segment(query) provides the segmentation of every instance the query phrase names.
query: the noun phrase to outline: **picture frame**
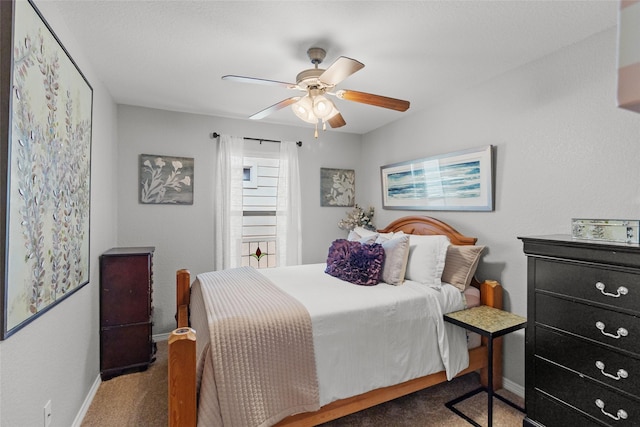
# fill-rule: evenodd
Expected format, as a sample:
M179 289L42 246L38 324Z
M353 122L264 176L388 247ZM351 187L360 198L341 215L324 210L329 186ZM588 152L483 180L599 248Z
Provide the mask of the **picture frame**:
M8 202L0 209L0 217L3 223L0 250L0 272L3 280L0 289L0 339L5 339L72 295L90 281L90 214L93 89L58 37L32 2L11 0L0 2L0 97L3 101L0 110L0 196Z
M351 207L355 206L355 171L351 169L321 168L320 173L320 202L321 207Z
M420 210L461 211L494 211L494 163L493 159L494 147L489 145L481 147L424 158L381 166L382 202L384 209Z
M194 167L194 158L149 154L140 154L139 159L139 203L144 204L160 204L193 205Z

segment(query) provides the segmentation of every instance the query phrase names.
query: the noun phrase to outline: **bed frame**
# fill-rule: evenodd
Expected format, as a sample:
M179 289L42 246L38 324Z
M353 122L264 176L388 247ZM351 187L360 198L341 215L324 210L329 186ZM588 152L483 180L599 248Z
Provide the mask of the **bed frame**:
M188 312L191 280L189 270L177 270L177 309L176 316L178 328L171 333L168 342L168 393L169 427L188 427L196 425L197 415L196 388L196 332L189 327L189 316ZM286 418L277 424L278 427L293 427L312 426L327 422L429 387L447 381L445 372L442 371L396 385L378 389L356 396L332 402L313 412L297 414ZM379 232L393 232L402 231L409 234L430 235L447 235L453 245L475 245L477 238L464 236L450 226L434 218L423 216L407 216L394 221ZM486 386L488 382L487 371L488 359L486 338L483 337L481 346L469 351L469 367L457 376L480 370L482 384ZM474 278L472 285L480 289L481 295L481 304L502 309L502 287L498 282L490 280L479 282ZM493 386L496 390L502 387L502 338L496 338L494 344Z

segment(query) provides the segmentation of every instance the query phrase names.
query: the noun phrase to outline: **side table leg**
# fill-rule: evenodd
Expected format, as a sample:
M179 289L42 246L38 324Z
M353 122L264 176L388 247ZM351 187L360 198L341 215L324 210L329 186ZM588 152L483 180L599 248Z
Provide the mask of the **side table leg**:
M493 337L489 335L488 340L488 388L487 392L488 396L488 408L487 406L488 414L488 427L492 427L493 409L493 396L494 392L493 387Z

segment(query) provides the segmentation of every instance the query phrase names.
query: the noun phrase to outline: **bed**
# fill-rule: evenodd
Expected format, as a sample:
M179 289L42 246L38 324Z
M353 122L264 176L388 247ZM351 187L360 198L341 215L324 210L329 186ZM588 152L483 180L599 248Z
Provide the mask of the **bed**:
M242 277L227 271L201 274L193 281L187 269L177 271L177 328L169 337L169 425L180 426L201 425L242 425L250 422L242 417L247 407L239 406L240 418L222 417L219 413L244 400L265 400L264 406L272 405L270 399L280 399L272 392L284 384L303 394L283 412L279 408L254 425L299 426L318 425L474 371L481 371L481 381L486 385L487 349L485 342L468 349L466 332L442 322L442 313L464 308L467 302L463 296L473 294L444 282L425 286L417 278L424 268L416 262L418 254L425 256L412 246L411 255L405 263L407 279L399 286L382 283L375 286L357 286L325 273L332 262L331 254L336 241L329 251L328 264L277 268L266 272L244 271ZM244 353L258 352L260 361L244 360L239 344L258 332L248 332L236 339L228 339L218 325L234 321L233 329L238 330L237 313L226 310L235 304L243 311L248 304L237 302L227 289L245 286L240 300L264 286L267 293L275 293L275 299L287 301L280 292L292 295L294 311L300 303L310 318L308 326L292 325L291 330L313 330L312 337L292 338L287 331L274 334L286 336L286 341L255 339L288 350L272 356L253 342ZM446 236L447 248L446 277L451 277L451 250L463 250L476 244L476 238L465 236L439 220L423 216L408 216L396 220L375 234L378 242L383 235L391 239L405 234L414 243L426 238L410 236ZM235 389L235 378L242 372L261 369L277 371L283 384L267 384L265 393ZM499 283L489 280L480 283L472 276L461 281L479 290L478 303L502 309L502 289ZM501 339L494 341L494 388L501 388ZM288 367L281 372L279 367L253 368L257 364L270 363L273 358ZM424 338L422 329L417 333L410 329L417 324L425 330L434 330L434 338ZM208 280L215 280L214 288L222 286L222 293L209 295ZM240 366L219 366L210 361L225 358ZM368 300L385 304L381 312L372 312ZM262 380L259 373L256 377L236 382L252 386ZM256 293L254 304L262 309L262 301L269 297ZM409 306L426 307L418 310L420 318L413 319ZM329 288L337 288L340 297L329 296ZM317 384L304 383L306 376L317 378ZM276 313L290 310L288 306L275 308ZM344 314L351 307L359 312ZM305 358L311 347L310 364ZM316 370L309 376L309 364ZM401 348L399 354L387 349ZM471 271L473 276L479 255ZM460 334L465 338L462 350ZM367 236L350 237L350 241ZM442 238L427 238L431 242ZM293 274L296 280L287 280ZM269 317L265 323L274 323Z

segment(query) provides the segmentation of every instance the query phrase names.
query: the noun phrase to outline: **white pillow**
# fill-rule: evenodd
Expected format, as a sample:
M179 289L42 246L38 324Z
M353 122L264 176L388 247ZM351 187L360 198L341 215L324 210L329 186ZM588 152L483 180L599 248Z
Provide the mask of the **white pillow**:
M367 229L361 226L356 226L352 231L356 233L360 236L363 237L372 235L377 233L376 231Z
M357 241L361 243L362 244L370 244L375 243L377 238L378 238L378 233L368 234L363 236L353 230L351 230L348 235L347 240L352 241Z
M410 235L410 251L405 276L406 279L414 281L438 288L441 286L441 277L444 269L447 250L450 243L448 236L436 236Z
M375 234L378 236L382 236L386 238L387 239L391 239L396 233L391 232L389 233L379 233L376 231L370 230L365 228L361 226L356 226L353 231L363 237Z
M385 254L385 260L383 266L382 280L386 283L392 285L401 285L404 281L409 251L409 236L403 233L398 235L392 239L387 239L381 235L375 242L382 244Z

